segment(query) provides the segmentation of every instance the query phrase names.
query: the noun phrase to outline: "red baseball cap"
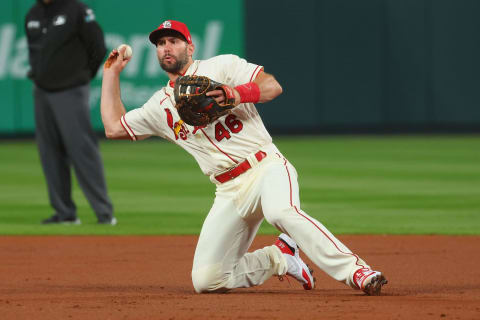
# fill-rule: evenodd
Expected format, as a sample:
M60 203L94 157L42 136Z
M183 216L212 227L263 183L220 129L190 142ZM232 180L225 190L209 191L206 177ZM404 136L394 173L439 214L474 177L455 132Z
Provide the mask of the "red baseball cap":
M157 43L158 38L162 36L162 34L167 32L171 30L175 31L181 34L189 44L192 44L191 36L187 26L183 23L178 21L172 20L166 20L156 29L150 33L149 38L149 39L155 46Z

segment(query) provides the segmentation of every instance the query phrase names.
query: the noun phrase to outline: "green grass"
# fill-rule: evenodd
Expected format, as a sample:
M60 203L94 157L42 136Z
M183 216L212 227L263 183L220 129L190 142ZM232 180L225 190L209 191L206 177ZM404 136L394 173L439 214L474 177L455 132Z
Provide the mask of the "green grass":
M298 172L303 209L337 234L480 234L480 136L385 136L375 137L363 136L359 137L296 137L275 139L276 144L295 166ZM151 141L137 142L102 141L101 146L110 193L119 222L116 227L96 225L95 217L78 186L74 185L74 196L83 225L79 226L44 226L39 224L40 220L52 214L49 204L43 175L34 142L25 141L0 141L0 235L48 234L104 235L115 234L198 234L205 216L213 202L214 186L200 171L192 157L175 145L155 139ZM264 222L260 233L276 233L275 229Z

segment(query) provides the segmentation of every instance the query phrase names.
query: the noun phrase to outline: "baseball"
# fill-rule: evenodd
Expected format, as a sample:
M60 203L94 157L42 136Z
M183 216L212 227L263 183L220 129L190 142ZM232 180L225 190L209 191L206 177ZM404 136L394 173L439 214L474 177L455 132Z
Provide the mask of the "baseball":
M126 48L124 55L124 59L127 59L131 57L133 53L132 48L127 44L122 44L118 46L117 50L120 51L123 47L127 47Z

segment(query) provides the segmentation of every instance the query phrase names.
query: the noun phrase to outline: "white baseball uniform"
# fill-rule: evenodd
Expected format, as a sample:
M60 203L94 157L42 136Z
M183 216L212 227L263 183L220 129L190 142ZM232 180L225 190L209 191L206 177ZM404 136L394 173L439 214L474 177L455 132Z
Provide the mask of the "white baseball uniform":
M234 288L259 285L273 275L284 275L287 270L286 260L274 244L247 254L247 252L260 225L264 218L279 230L289 235L315 264L332 277L355 288L352 277L356 269L369 266L339 241L319 222L300 209L299 191L296 171L275 146L253 103L240 104L227 115L204 127L195 127L179 122L180 118L174 105L173 83L169 82L167 86L158 91L140 108L129 111L120 120L133 141L139 136L160 136L177 144L191 154L197 161L202 171L217 185L215 201L203 225L195 253L192 272L192 279L196 292L224 291ZM187 70L186 75L203 75L232 87L253 81L263 68L233 55L221 55L207 60L196 60Z

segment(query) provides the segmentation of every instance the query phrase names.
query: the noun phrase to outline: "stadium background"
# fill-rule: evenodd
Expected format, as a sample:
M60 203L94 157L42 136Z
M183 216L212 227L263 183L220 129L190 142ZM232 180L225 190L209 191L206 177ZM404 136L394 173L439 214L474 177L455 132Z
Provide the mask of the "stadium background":
M73 183L73 196L82 222L81 226L40 225L40 221L52 213L34 139L31 83L24 78L29 64L22 25L25 13L35 0L0 0L0 222L0 312L2 319L274 319L321 318L328 319L479 319L480 276L478 266L480 218L480 78L480 37L480 0L304 0L295 1L145 0L136 1L84 0L92 6L105 33L109 49L126 42L133 46L134 57L122 76L123 101L130 108L139 106L168 79L160 70L147 34L167 17L184 21L190 26L197 48L197 59L224 53L235 53L263 66L282 83L285 93L272 102L258 107L276 144L297 169L303 209L324 224L350 248L388 276L389 282L382 297L371 299L349 289L316 269L318 289L305 293L301 287L271 279L261 287L234 291L226 295L194 295L190 276L191 264L197 236L213 200L214 186L200 171L193 158L176 146L156 138L140 142L99 140L107 181L119 224L115 227L99 225L77 184ZM92 121L99 135L103 136L98 105L100 77L92 82ZM251 250L270 244L279 231L264 222Z
M224 53L234 53L265 66L265 70L274 74L285 89L285 93L275 101L259 108L270 131L274 133L443 132L466 132L479 131L480 125L480 61L480 41L478 37L480 2L475 0L363 0L344 0L298 1L294 7L290 1L214 0L203 2L184 0L173 1L157 0L143 0L139 3L102 0L85 0L95 11L98 20L104 30L108 47L113 48L122 43L129 43L134 48L134 57L122 76L124 102L129 108L138 107L157 89L165 83L167 78L158 66L154 51L146 36L167 17L184 21L190 26L197 48L195 57L201 59ZM3 101L1 105L0 132L2 136L30 135L34 132L31 84L25 77L28 66L28 56L23 27L24 15L34 0L10 0L0 2L0 95ZM92 121L97 131L102 131L99 113L100 74L92 84Z

